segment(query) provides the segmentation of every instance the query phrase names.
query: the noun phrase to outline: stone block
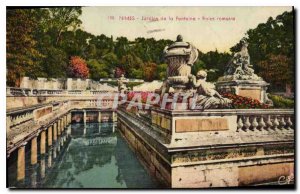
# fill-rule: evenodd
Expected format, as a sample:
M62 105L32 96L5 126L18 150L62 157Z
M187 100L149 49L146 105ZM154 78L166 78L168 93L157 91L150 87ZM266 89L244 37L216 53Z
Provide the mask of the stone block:
M248 166L240 167L238 168L239 184L240 186L258 183L269 182L274 181L278 181L281 176L289 176L293 174L294 172L294 164L292 163L279 163L275 164L270 164L257 166Z
M261 89L257 89L245 88L240 88L239 91L239 95L245 97L249 97L253 99L260 100L261 98Z
M191 166L187 167L180 167L172 168L172 187L179 188L197 188L205 186L205 187L209 187L210 184L207 183L205 179L205 175L203 170L199 170L198 168ZM203 185L204 182L206 182L206 183Z
M192 132L211 131L216 131L229 130L228 118L199 118L187 119L183 118L185 119L177 119L175 122L176 131L177 133L186 132Z

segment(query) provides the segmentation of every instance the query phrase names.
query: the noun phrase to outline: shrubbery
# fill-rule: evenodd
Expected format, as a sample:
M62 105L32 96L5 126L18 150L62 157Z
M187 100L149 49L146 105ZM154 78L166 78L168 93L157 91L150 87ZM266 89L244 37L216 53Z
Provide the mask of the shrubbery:
M273 95L269 95L269 98L273 101L274 107L275 108L294 108L294 100L282 97L283 96Z

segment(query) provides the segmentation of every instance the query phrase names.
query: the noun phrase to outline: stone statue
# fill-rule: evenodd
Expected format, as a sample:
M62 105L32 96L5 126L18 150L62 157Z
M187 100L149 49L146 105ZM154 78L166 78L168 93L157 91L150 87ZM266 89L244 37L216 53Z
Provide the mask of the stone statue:
M244 38L242 41L242 47L240 52L235 53L233 57L229 62L227 66L227 70L225 71L224 76L219 79L220 81L237 80L255 80L259 81L263 79L261 78L254 73L253 67L250 62L250 56L247 48L248 44Z
M120 78L118 80L118 91L122 93L126 92L127 90L128 92L128 89L125 83L127 82L125 76L124 78L124 74L122 74Z
M190 82L192 82L194 86L196 89L197 97L196 102L195 102L197 107L202 107L202 109L222 108L226 108L231 106L232 101L230 99L224 98L215 90L215 88L214 84L207 82L206 81L207 75L206 71L202 70L198 71L196 76L192 75L189 76Z
M175 91L176 92L185 91L186 88L189 81L188 77L191 73L191 68L194 62L197 60L198 56L198 52L196 48L191 44L187 42L183 42L183 39L181 35L178 35L177 38L176 42L166 47L165 48L163 52L164 54L164 58L167 64L168 64L167 73L167 78L166 83L162 84L166 87L162 89L160 89L166 91L164 92L168 92L168 88L172 87Z

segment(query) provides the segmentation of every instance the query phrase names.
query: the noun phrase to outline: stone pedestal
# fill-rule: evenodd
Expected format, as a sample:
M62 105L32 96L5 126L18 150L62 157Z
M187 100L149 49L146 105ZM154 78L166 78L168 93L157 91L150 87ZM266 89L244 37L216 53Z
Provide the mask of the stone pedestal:
M262 103L266 103L267 97L266 91L269 84L268 83L264 81L244 80L233 80L231 81L220 81L216 83L216 87L219 92L227 92L231 93L245 97L249 97L253 99L259 100Z

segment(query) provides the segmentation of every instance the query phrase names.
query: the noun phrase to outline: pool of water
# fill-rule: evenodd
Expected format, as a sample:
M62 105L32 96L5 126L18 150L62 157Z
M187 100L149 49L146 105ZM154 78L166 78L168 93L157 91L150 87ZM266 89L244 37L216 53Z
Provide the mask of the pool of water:
M9 187L42 188L155 188L159 187L158 183L149 175L125 141L120 135L114 124L110 123L90 123L85 126L82 124L74 124L68 127L62 136L57 140L52 149L47 149L47 155L38 157L38 164L34 166L30 165L30 149L26 151L26 176L24 181L19 182L15 181L16 167L16 160L13 160L8 163L8 173Z

